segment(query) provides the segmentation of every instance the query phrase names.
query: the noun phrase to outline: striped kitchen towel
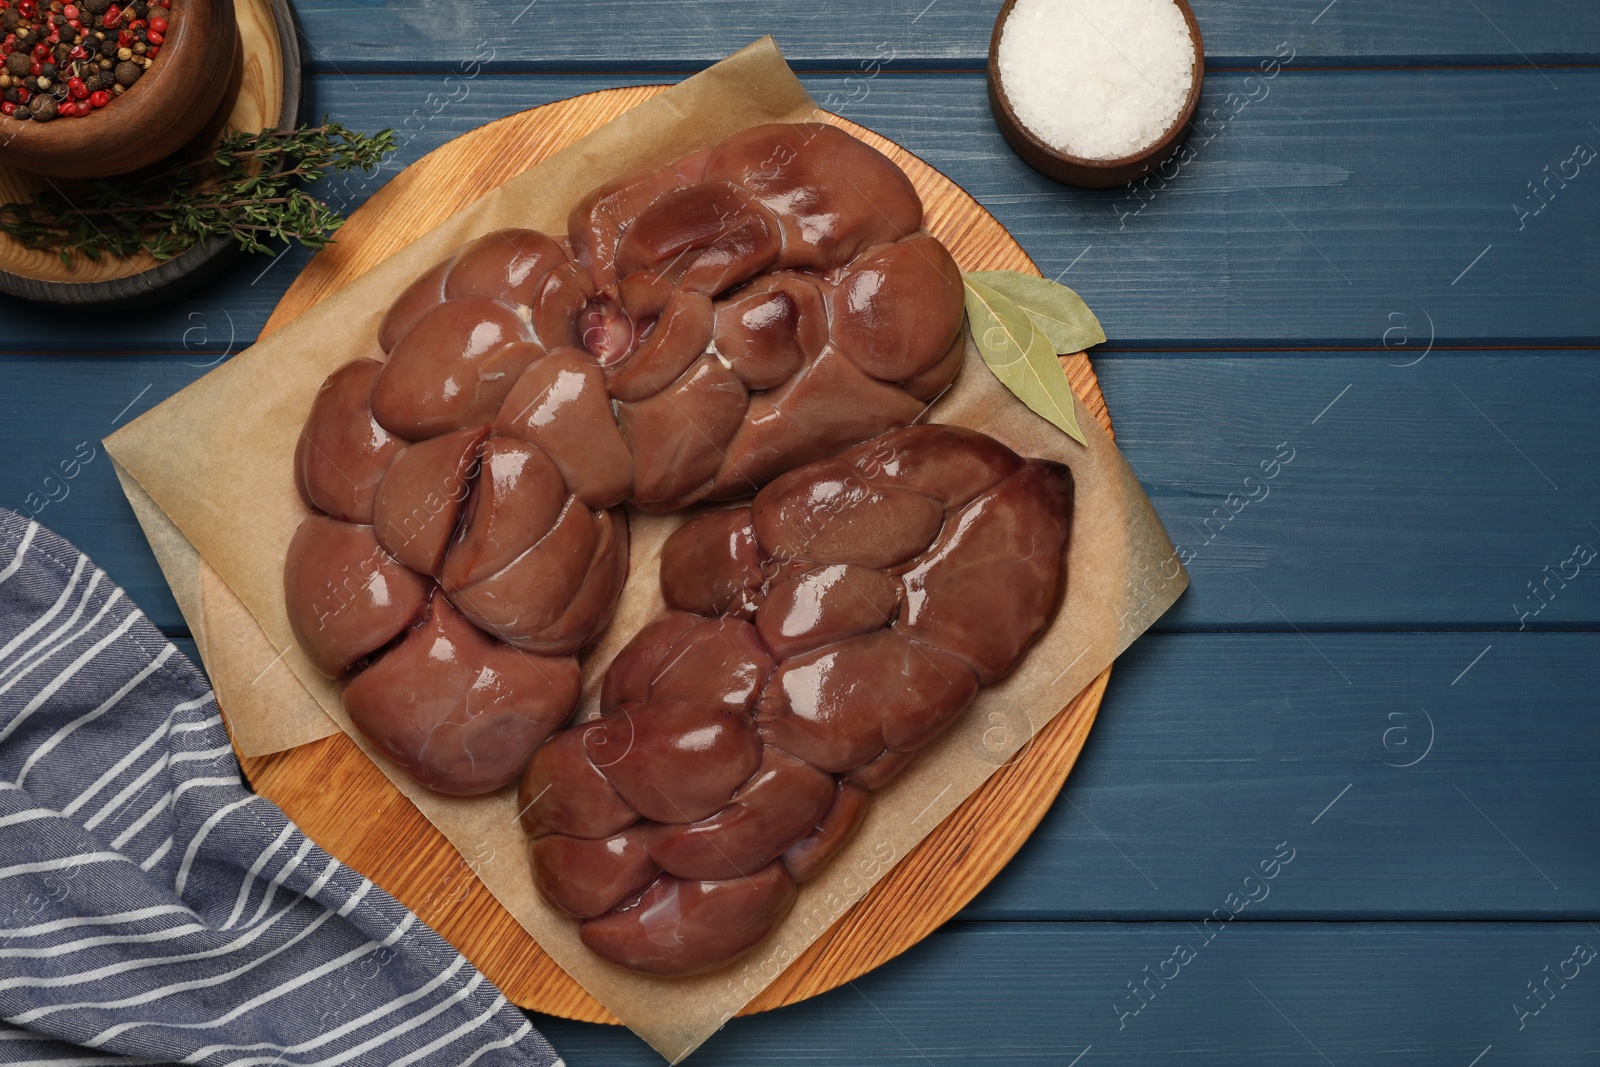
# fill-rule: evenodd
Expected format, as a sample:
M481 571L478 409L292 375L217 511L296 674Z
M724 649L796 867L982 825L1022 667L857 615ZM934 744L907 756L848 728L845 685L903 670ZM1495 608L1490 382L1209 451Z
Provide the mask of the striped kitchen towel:
M527 1019L455 950L387 894L316 847L277 807L247 790L204 677L83 554L41 526L0 508L0 1019L0 1063L70 1065L139 1062L246 1065L554 1065L561 1061Z

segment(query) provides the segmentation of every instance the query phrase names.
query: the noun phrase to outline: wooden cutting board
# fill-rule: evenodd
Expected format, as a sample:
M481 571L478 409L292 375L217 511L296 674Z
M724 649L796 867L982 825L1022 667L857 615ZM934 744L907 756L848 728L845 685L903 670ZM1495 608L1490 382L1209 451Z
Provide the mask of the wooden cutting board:
M475 857L460 854L342 733L286 752L241 761L256 791L277 803L323 848L399 898L473 962L517 1005L582 1021L617 1023L616 1019L557 966L474 876ZM916 848L743 1012L749 1014L796 1002L841 985L908 949L956 913L982 889L1017 851L1058 796L1094 721L1110 674L1109 668ZM315 257L290 287L262 332L274 330L440 222L459 208L666 87L640 86L591 93L521 112L474 130L438 148L400 173L350 217L333 246ZM1039 273L1030 259L994 217L953 182L903 148L847 120L829 115L828 120L882 150L908 173L925 202L927 229L945 242L964 271L1008 269ZM1108 432L1111 424L1097 380L1082 353L1062 359L1074 390ZM1014 723L996 721L995 731L1011 730Z

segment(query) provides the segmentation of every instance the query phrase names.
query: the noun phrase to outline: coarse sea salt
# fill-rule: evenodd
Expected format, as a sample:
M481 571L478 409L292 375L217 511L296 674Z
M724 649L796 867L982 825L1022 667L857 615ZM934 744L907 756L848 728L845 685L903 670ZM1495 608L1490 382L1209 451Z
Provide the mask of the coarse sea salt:
M1189 93L1197 57L1183 13L1173 0L1017 0L1007 19L996 56L1001 86L1020 124L1057 150L1090 160L1122 159L1153 146L1178 118Z

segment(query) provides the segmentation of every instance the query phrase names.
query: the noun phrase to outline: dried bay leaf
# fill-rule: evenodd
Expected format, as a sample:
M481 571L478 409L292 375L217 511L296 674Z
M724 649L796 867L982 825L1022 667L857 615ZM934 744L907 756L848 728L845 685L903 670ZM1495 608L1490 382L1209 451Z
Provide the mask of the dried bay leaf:
M979 281L1009 299L1029 315L1035 324L1046 333L1058 354L1071 354L1083 351L1106 340L1102 327L1093 313L1077 293L1064 285L1037 276L1011 271L988 271L968 274L967 278Z
M1002 383L1036 413L1081 443L1086 443L1076 417L1074 397L1050 337L1020 305L988 284L980 274L964 275L966 308L973 337L982 358Z

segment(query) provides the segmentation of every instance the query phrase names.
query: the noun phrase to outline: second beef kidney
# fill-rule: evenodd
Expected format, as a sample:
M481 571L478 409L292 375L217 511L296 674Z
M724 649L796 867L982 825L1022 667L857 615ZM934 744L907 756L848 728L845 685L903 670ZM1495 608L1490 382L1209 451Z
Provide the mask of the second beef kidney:
M1058 463L1023 459L989 437L953 426L915 426L886 434L835 457L801 467L773 481L746 507L698 516L669 537L662 552L661 584L670 612L640 632L612 663L604 679L601 717L559 733L537 755L522 778L520 804L537 880L547 899L581 921L581 938L593 951L623 966L658 975L686 974L721 966L759 942L784 918L800 882L815 875L845 844L868 810L869 793L896 777L969 706L980 687L1008 675L1052 621L1063 597L1073 501L1072 474Z

